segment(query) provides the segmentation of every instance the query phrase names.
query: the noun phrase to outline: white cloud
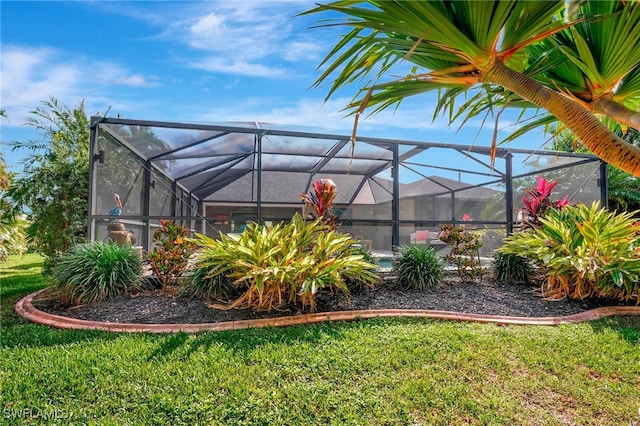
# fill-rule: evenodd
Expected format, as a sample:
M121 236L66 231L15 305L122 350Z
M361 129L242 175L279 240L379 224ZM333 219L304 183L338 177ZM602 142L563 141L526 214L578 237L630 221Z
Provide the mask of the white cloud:
M58 53L53 49L45 48L36 48L30 49L4 46L1 53L2 64L1 69L2 80L1 91L2 105L13 122L16 116L23 117L36 105L42 100L46 99L54 93L67 94L77 93L76 88L76 83L81 76L80 70L67 64L57 63L54 59Z
M193 7L186 7L182 4L172 13L163 12L167 17L164 30L160 37L170 40L174 40L192 49L181 52L176 59L187 67L205 70L209 72L256 76L269 78L282 77L289 74L282 64L288 62L317 61L322 47L312 39L317 35L304 34L304 20L293 16L313 6L310 2L284 1L211 1L204 3L198 3ZM157 26L157 19L152 21Z
M154 75L147 76L137 73L132 73L118 65L105 62L95 62L90 66L96 71L92 78L96 79L101 83L107 85L116 85L132 87L136 87L151 88L160 86L159 77Z
M335 98L326 102L319 99L312 99L308 98L286 102L276 99L252 98L233 104L228 104L223 108L217 108L195 117L197 121L208 122L252 122L256 121L266 123L307 127L332 131L350 132L353 126L353 116L347 116L347 112L342 110L350 102L350 98ZM426 129L444 129L442 125L432 123L429 116L423 110L422 114L416 109L413 113L406 111L394 114L392 110L382 112L374 116L361 120L359 129L363 131L373 131L383 128Z
M316 61L320 58L322 53L325 53L326 48L327 47L311 41L294 41L287 44L284 54L284 59L294 62L303 60L307 61L311 60Z
M224 47L224 44L220 44L219 41L225 36L229 29L225 24L225 19L221 16L214 13L211 13L202 17L192 24L187 28L191 37L191 45L196 48L207 49L213 45Z
M251 58L256 59L263 58L278 50L278 44L288 36L291 29L284 16L271 13L257 13L257 8L247 6L262 4L257 2L251 2L247 4L243 2L215 2L210 5L211 12L204 14L199 14L169 26L168 35L181 39L193 48L211 52L233 54L245 59Z
M237 7L229 7L226 2L223 7L216 7L217 11L183 21L173 28L170 33L180 38L192 48L204 52L206 56L200 59L189 61L191 67L211 72L264 77L280 77L283 73L282 69L268 65L268 58L272 57L288 32L286 25L280 17L271 15L261 16L256 14L238 1Z
M266 57L278 49L278 44L288 32L286 28L286 23L282 21L281 17L269 17L270 19L259 18L252 22L245 21L247 17L243 16L241 21L234 17L235 11L230 14L224 15L214 12L187 20L179 24L175 30L175 34L184 39L190 47L209 52L231 54L246 59L258 59Z
M327 39L327 31L320 28L309 32L308 28L318 17L297 15L315 6L310 0L210 0L202 2L155 2L153 8L145 7L144 2L96 2L95 6L105 12L119 14L143 21L157 28L159 33L146 39L164 40L170 43L177 43L182 47L172 52L172 59L184 67L225 74L277 78L298 74L291 69L296 63L315 67L324 50Z
M316 98L308 98L287 101L274 98L252 98L227 104L223 107L210 109L203 113L196 113L192 115L194 121L206 123L247 123L260 122L273 127L292 127L314 132L323 132L350 135L354 124L354 116L348 116L344 108L351 99L346 97L337 97L325 102ZM477 143L484 145L490 143L494 122L490 120L483 124L481 119L474 119L467 121L459 134L456 124L449 126L446 119L438 119L432 122L433 105L434 101L419 97L406 100L397 110L389 109L372 116L360 119L357 135L397 138L412 140L423 140L430 139L445 142L465 144ZM500 121L500 134L507 134L514 129L504 127L511 122L506 118Z
M224 90L230 90L237 86L239 82L239 80L236 76L233 81L229 83L226 84L224 88L226 89Z
M155 87L159 85L158 76L147 76L137 73L133 73L119 65L103 61L95 61L85 58L78 58L58 49L42 47L3 46L1 54L1 92L2 106L6 111L12 125L20 123L28 113L42 101L54 96L64 103L74 104L83 98L92 98L92 105L98 100L108 98L103 93L112 91L118 87ZM97 108L105 108L103 103Z
M284 69L277 67L270 67L266 65L258 63L252 63L240 60L232 60L220 57L211 57L192 62L191 66L196 69L212 72L230 73L235 75L239 75L261 77L281 77L284 73Z

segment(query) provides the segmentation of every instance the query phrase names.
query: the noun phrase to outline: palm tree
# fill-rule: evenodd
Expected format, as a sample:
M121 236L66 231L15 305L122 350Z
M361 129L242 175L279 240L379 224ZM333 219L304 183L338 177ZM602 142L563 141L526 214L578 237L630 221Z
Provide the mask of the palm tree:
M549 87L555 87L568 92L592 112L606 115L619 123L636 128L640 128L640 113L629 108L639 104L640 98L640 8L636 2L604 1L581 2L579 15L584 18L568 29L557 34L545 41L546 49L538 54L539 59L546 53L556 57L545 68L545 72L537 79Z
M359 115L372 106L375 112L400 103L404 98L438 89L448 89L450 93L462 93L473 87L502 88L549 112L575 134L587 148L607 162L636 176L640 176L640 148L627 143L608 129L581 100L551 86L546 85L524 73L528 63L525 48L537 45L572 26L561 19L565 1L484 1L462 0L458 1L345 0L319 6L306 13L337 12L345 17L331 19L320 24L352 27L321 63L328 66L316 82L316 86L335 74L327 99L339 88L365 78L372 77L348 107L356 113L353 140ZM613 40L623 45L615 47L635 55L640 48L640 35L633 24L628 38ZM405 60L415 66L405 77L383 82L377 82L396 64ZM637 22L640 5L628 1L623 11ZM602 30L596 34L605 42L610 35ZM605 21L615 14L597 17Z
M634 128L640 128L640 113L634 110L640 103L640 15L640 9L634 2L606 1L587 2L574 0L568 3L576 5L574 18L580 18L574 25L537 43L527 46L528 63L524 73L552 89L560 90L595 114L607 116L618 123ZM470 101L464 102L451 119L456 119L464 114L469 118L481 114L485 114L493 108L511 106L526 108L538 107L501 88L493 88L491 92L479 93ZM519 123L519 128L502 141L508 142L535 128L557 122L555 117L545 114L538 114ZM457 91L447 91L440 99L438 113L454 108ZM635 49L624 40L635 40Z

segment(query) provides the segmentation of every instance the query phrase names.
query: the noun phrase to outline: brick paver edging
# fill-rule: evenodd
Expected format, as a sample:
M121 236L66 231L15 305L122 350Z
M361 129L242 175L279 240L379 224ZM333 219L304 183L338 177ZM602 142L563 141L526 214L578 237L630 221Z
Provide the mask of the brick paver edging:
M277 327L333 321L350 321L362 319L384 317L414 317L502 324L527 325L555 325L575 323L613 316L640 316L640 306L619 306L603 307L568 316L531 318L462 313L432 310L392 309L345 311L305 314L284 317L199 324L147 324L102 322L83 320L50 314L39 310L33 306L32 299L43 289L26 296L17 302L15 309L18 314L32 322L56 328L73 329L86 329L119 332L142 332L161 333L180 332L195 333L205 331L217 331L267 327Z

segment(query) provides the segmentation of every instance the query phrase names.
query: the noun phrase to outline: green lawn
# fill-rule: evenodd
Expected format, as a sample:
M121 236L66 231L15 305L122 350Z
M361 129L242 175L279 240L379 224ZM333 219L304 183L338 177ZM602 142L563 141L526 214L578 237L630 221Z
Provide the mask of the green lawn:
M66 424L135 425L256 424L261 425L354 424L494 424L551 425L555 424L640 425L640 318L609 319L591 323L553 327L502 326L414 319L380 320L191 335L114 334L101 332L55 330L29 323L13 314L13 305L19 297L44 285L38 274L39 257L31 255L1 265L2 325L0 356L0 424Z

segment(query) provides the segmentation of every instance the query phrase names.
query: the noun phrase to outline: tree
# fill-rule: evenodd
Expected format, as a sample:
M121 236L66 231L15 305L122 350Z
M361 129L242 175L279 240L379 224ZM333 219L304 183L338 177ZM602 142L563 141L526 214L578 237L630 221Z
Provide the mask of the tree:
M30 223L27 229L27 236L34 244L37 250L47 258L47 265L51 266L59 253L68 251L73 242L82 240L86 237L87 222L89 163L89 122L83 101L73 108L60 104L54 97L42 103L43 107L36 108L26 120L26 124L42 132L45 141L13 142L13 148L27 149L34 152L25 163L23 176L15 180L7 192L17 207L28 212Z
M18 254L23 253L26 249L25 229L26 225L26 221L21 217L15 214L11 201L6 195L6 191L10 188L14 175L7 171L5 162L0 154L0 262L7 260L8 254Z
M640 113L633 110L640 104L640 49L638 45L640 37L640 9L634 2L569 0L565 20L575 24L552 36L524 48L528 57L527 66L523 73L550 88L560 90L595 114L611 118L625 126L640 128ZM477 94L472 101L465 102L458 110L454 118L466 114L468 118L480 114L485 114L495 107L513 107L530 108L537 107L511 92L494 87L490 92ZM551 115L539 113L534 117L526 117L526 121L519 122L517 130L502 141L507 142L537 127L556 123L557 119ZM450 91L442 96L439 111L453 109L457 91Z
M605 115L624 125L640 129L640 113L632 109L640 100L640 11L637 2L605 1L582 2L579 6L577 20L574 25L536 45L530 46L528 53L539 66L534 78L549 87L565 91L592 112Z
M2 153L0 150L0 191L6 191L10 185L11 176L6 169L6 164L2 155ZM6 113L4 109L0 109L0 117L6 117Z
M608 206L610 210L620 212L626 211L631 212L636 211L640 212L640 178L634 177L623 171L613 167L609 167L608 172L607 186L608 188ZM640 216L637 212L635 216Z
M640 210L640 179L614 167L608 167L607 174L608 206L610 210L619 212ZM571 133L566 131L557 131L551 149L559 151L572 152L588 153L588 150L579 145ZM620 125L614 125L614 132L627 141L637 146L640 146L640 132L634 129L628 129L625 133Z
M6 261L9 254L18 254L23 253L26 249L26 242L24 230L26 226L26 221L15 214L10 198L6 196L6 191L10 188L14 175L7 170L7 166L0 151L0 262ZM0 117L6 117L6 113L4 109L0 109Z
M607 162L636 176L640 176L640 148L628 143L613 133L579 100L556 87L546 85L524 72L530 64L526 48L533 46L542 46L545 41L577 24L563 22L564 1L477 1L471 0L449 1L407 1L377 0L361 1L345 0L319 6L305 13L336 12L346 17L332 19L320 25L340 25L352 28L329 53L321 65L328 65L316 82L315 87L335 73L327 98L341 87L372 76L348 107L356 114L353 139L359 116L368 108L374 107L373 113L397 104L407 97L439 89L450 98L467 93L469 89L481 87L489 93L499 88L549 112L575 134L587 148ZM625 2L612 13L582 20L587 29L592 28L595 22L606 21L624 14L626 37L615 38L616 50L634 58L640 47L640 3ZM380 83L392 66L402 61L415 65L406 76ZM603 32L593 33L605 44L612 33ZM638 93L637 85L626 89ZM608 28L617 35L613 22ZM592 64L588 63L582 66L586 72Z

